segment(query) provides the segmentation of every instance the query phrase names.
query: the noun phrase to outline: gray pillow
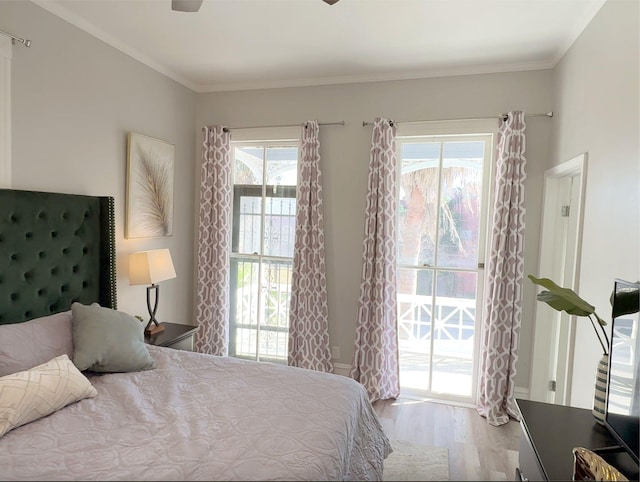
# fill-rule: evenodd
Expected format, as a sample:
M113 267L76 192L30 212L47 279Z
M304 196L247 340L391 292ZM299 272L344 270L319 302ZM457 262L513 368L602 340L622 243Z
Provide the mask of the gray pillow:
M44 363L58 356L65 354L71 357L73 353L72 330L72 315L70 310L24 322L5 325L0 325L0 377L27 370Z
M128 372L146 370L155 368L154 362L150 355L144 342L144 325L131 315L108 308L101 307L96 303L86 306L76 302L71 305L72 313L72 328L74 349L73 362L80 371L89 370L96 372Z

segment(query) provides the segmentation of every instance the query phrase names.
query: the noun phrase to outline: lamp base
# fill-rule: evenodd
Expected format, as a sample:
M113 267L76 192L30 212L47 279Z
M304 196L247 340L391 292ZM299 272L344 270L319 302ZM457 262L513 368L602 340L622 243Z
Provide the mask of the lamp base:
M150 317L149 321L145 327L144 334L147 336L155 335L164 331L164 326L159 324L155 317L156 311L157 313L159 288L158 285L153 284L147 288L147 306L149 311ZM151 291L155 291L155 303L152 309L151 305Z
M163 332L165 329L163 325L161 324L157 325L153 323L150 323L148 327L144 330L144 334L148 336L154 335Z

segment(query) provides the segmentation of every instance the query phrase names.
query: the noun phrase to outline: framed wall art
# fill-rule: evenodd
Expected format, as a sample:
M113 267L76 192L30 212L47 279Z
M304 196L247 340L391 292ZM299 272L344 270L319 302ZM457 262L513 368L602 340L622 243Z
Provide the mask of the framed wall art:
M125 235L126 239L167 236L172 235L173 227L174 160L175 152L175 146L164 141L132 132L128 135Z

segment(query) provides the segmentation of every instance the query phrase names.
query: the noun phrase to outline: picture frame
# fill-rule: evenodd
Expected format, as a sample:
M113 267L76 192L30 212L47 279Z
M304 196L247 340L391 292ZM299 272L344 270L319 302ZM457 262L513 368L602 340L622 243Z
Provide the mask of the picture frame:
M167 142L137 133L131 131L128 135L127 162L126 205L125 239L169 236L173 234L174 161L175 153L175 146Z

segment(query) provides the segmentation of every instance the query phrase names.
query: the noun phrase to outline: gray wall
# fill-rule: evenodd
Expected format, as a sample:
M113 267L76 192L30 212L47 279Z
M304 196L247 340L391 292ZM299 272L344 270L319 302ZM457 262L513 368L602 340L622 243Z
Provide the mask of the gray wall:
M640 277L640 98L639 2L635 0L609 0L599 12L556 67L553 74L555 98L552 143L552 161L554 166L583 152L588 152L587 179L579 286L578 293L594 306L600 316L609 321L611 316L609 298L615 277L637 282ZM571 404L588 408L593 405L595 370L602 351L586 318L578 318Z
M253 125L296 124L311 119L327 122L345 120L346 127L321 127L321 153L324 179L325 225L330 336L331 344L340 346L341 356L337 363L350 364L352 359L360 278L368 163L372 128L362 126L362 121L371 121L377 116L389 117L398 121L485 117L516 109L538 114L552 110L552 71L532 71L526 72L401 81L202 94L199 98L196 114L196 126L219 124L234 126ZM526 254L525 269L527 273L536 273L542 178L547 166L551 127L550 118L527 119L527 157L528 161ZM524 315L518 373L515 381L519 387L528 388L532 325L532 308L535 301L535 291L530 283L525 283Z
M159 320L186 323L192 322L193 237L195 132L193 128L196 94L30 2L1 1L0 6L2 29L33 40L30 49L17 44L13 49L12 72L12 188L114 196L116 201L117 255L119 308L132 314L147 315L145 286L128 286L128 254L138 250L167 247L171 250L178 278L162 283ZM176 146L175 169L174 234L169 238L124 240L126 158L127 134L130 130L164 140Z
M346 127L322 127L321 140L325 185L325 211L331 343L341 347L340 363L351 363L359 283L370 130L360 124L381 115L401 120L483 117L514 109L535 113L555 110L555 119L533 118L527 119L527 220L525 273L536 273L543 173L548 167L588 151L589 164L580 292L606 314L613 277L638 279L638 219L638 5L636 1L609 0L554 71L537 71L390 82L203 94L194 93L29 2L0 1L2 28L33 40L33 47L14 46L12 68L12 173L13 187L114 196L116 201L120 309L145 314L144 287L128 287L126 254L137 250L170 247L179 277L163 284L160 318L180 322L192 322L195 190L202 126L206 124L248 125L295 124L311 118L323 121L346 120ZM139 240L124 240L126 137L131 130L176 144L175 201L175 224L173 237ZM572 403L589 407L598 352L595 339L588 326L578 331L577 360ZM525 282L524 316L516 385L528 387L535 288Z

